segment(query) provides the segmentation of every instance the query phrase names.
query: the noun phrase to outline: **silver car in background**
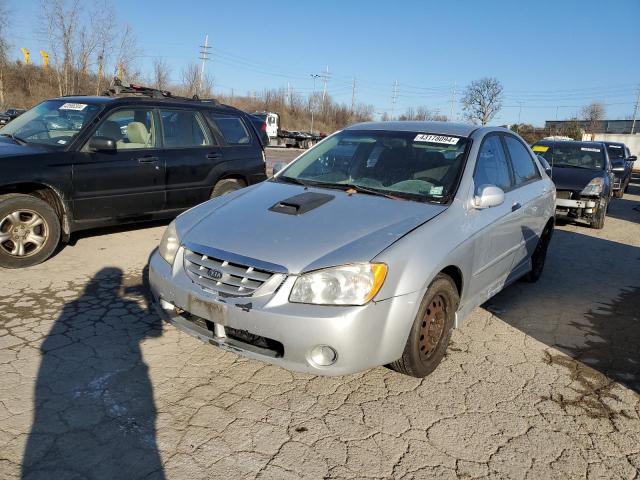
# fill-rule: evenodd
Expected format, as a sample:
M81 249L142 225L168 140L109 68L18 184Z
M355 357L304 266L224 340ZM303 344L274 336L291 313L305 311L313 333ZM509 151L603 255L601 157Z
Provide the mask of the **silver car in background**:
M446 352L452 328L460 326L471 311L519 277L535 282L541 275L554 226L555 188L537 158L523 140L508 129L435 122L381 122L357 124L334 134L306 152L270 180L206 202L182 214L167 228L159 248L150 258L150 285L161 314L181 330L226 350L294 370L322 375L343 375L382 365L421 378L434 370Z

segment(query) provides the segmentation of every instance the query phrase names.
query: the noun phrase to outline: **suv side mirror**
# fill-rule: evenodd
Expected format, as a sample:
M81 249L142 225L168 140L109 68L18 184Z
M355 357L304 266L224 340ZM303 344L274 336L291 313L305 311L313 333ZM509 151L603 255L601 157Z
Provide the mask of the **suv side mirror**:
M272 174L275 175L280 171L284 169L287 165L285 162L277 162L273 165L272 170Z
M627 161L632 162L638 161L637 160L637 156L633 155L627 158Z
M112 138L106 137L92 137L89 142L89 148L93 151L101 151L105 152L110 151L117 151L116 142Z
M478 194L474 196L474 207L477 209L483 209L498 206L505 202L505 192L500 188L494 185L484 185L480 187Z

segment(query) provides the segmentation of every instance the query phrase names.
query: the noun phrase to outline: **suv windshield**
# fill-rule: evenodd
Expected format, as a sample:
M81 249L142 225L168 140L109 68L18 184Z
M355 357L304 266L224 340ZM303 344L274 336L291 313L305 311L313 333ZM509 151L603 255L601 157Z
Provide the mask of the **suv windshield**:
M596 145L569 143L558 142L552 145L536 144L532 148L535 153L541 156L553 167L576 168L595 170L603 170L605 165L604 148Z
M63 100L49 100L38 105L16 118L0 130L0 135L11 136L19 140L29 143L43 144L62 148L67 144L79 133L83 126L92 120L101 108L100 106L81 103L76 103Z
M277 181L286 181L330 188L354 189L365 193L386 195L420 201L445 202L456 188L457 181L464 164L465 150L468 140L464 138L426 133L387 131L364 131L346 130L331 136L304 154L278 177Z
M608 145L607 146L607 151L609 156L611 160L616 159L623 159L625 158L624 149L622 145L618 145L610 144Z

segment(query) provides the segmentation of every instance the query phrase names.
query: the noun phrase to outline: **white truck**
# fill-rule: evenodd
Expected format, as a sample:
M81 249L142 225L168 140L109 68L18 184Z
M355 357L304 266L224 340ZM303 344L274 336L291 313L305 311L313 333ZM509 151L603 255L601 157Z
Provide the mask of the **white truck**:
M284 146L288 148L309 148L322 139L322 135L316 135L306 132L284 130L280 128L280 118L279 114L272 112L266 112L255 112L251 114L266 123L266 132L269 138L269 146Z

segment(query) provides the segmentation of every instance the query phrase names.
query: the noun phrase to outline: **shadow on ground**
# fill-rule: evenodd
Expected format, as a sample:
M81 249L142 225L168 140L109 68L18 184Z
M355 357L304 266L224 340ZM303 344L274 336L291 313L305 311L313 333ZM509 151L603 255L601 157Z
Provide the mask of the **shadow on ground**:
M119 268L104 268L93 277L79 297L66 303L62 312L49 332L41 347L42 356L35 389L35 412L22 463L22 477L26 479L135 478L164 478L156 441L156 412L148 369L141 356L140 341L160 335L161 327L158 316L141 306L139 301L148 289L136 278L125 278Z
M517 282L494 297L484 306L502 320L547 345L555 348L575 359L640 393L640 248L564 230L556 230L550 248L544 273L536 285ZM563 243L562 251L556 247Z

